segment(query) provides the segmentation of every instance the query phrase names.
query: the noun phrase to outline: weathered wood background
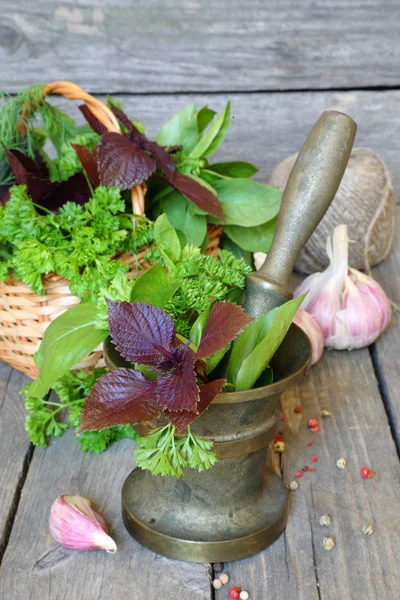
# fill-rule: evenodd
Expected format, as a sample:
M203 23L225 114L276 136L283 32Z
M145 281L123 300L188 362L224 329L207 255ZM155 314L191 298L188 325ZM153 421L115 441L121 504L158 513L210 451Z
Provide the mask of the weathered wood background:
M0 86L11 94L36 81L72 80L94 94L114 93L132 117L145 121L149 133L154 134L163 122L188 103L220 108L231 98L233 119L228 138L219 154L221 158L251 160L261 168L256 177L265 182L279 160L299 149L320 111L330 107L347 112L359 123L356 145L369 147L381 154L392 173L395 191L400 191L400 3L396 0L247 0L149 0L135 3L128 0L22 1L0 0ZM302 478L299 491L292 494L289 524L285 533L271 548L251 559L226 565L233 583L244 586L256 600L397 600L400 596L400 515L399 506L400 472L398 454L400 447L400 328L397 314L383 337L371 349L348 353L328 353L302 385L286 394L282 402L287 417L284 430L287 447L284 477L289 481L311 453L320 455L316 473ZM119 497L121 484L132 467L131 443L124 442L96 458L81 453L71 432L45 450L31 448L25 437L23 403L18 393L27 378L0 364L0 600L98 600L225 599L226 587L216 593L210 588L213 566L187 564L167 560L140 547L128 536L119 520ZM53 499L61 493L77 493L93 497L114 527L119 551L114 557L100 553L79 554L60 549L48 537L47 517ZM399 302L400 231L395 249L388 261L374 270L374 275ZM332 533L338 545L329 553L321 549L324 533L318 524L319 515L327 512L333 515ZM313 437L313 449L308 448L307 419L318 415L321 408L331 410L332 418L323 421L320 435ZM358 471L365 463L377 471L375 480L362 481ZM363 525L374 521L377 533L367 539L360 533ZM348 459L348 468L340 472L334 464L341 455ZM293 407L301 403L303 414L293 414ZM77 115L76 109L68 103L67 110Z

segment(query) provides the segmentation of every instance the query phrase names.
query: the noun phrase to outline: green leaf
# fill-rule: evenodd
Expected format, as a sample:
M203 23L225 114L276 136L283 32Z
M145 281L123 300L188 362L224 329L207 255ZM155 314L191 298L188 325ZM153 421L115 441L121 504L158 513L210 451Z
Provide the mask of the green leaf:
M251 227L263 224L276 216L279 210L282 193L276 188L247 179L241 179L222 179L213 184L223 209L225 220L227 225L238 225L246 227Z
M149 269L142 274L136 281L131 293L130 302L144 302L158 307L163 308L179 287L180 282L172 280L160 264L156 263Z
M236 244L242 249L253 253L256 252L263 252L267 253L270 249L275 231L277 218L275 216L274 218L261 225L255 226L250 228L237 225L229 225L224 228L224 233Z
M213 110L209 108L205 106L201 108L197 114L197 119L199 132L202 133L204 130L209 124L217 113Z
M189 338L193 344L197 347L199 346L204 330L208 320L208 316L211 308L211 303L198 317L192 326L190 331Z
M230 115L230 103L229 101L223 112L215 119L206 132L201 138L190 154L190 158L203 158L215 152L225 139L229 127Z
M155 241L159 249L167 262L168 268L173 269L175 263L179 260L181 252L180 242L175 230L170 223L166 214L162 214L157 219L154 225L154 231Z
M177 232L183 234L183 246L187 244L198 246L202 244L207 232L207 221L205 216L197 214L193 208L195 205L178 192L172 191L159 203L158 210L167 215L171 224Z
M228 368L228 381L234 383L236 391L240 391L252 389L259 378L268 365L283 340L304 297L300 296L261 316L249 325L238 338L231 355Z
M273 369L269 366L267 366L265 370L264 370L259 378L258 378L254 387L261 387L272 384L273 382Z
M163 126L156 138L156 142L163 146L182 145L186 153L189 153L196 145L200 138L197 119L197 107L193 104L186 107L182 110Z
M211 373L218 365L230 349L233 343L229 343L226 347L217 353L206 359L206 368L207 374Z
M249 178L259 171L253 164L247 162L241 161L232 161L230 162L225 162L215 163L207 167L209 171L212 171L225 177L236 178Z
M94 327L97 316L97 306L92 304L81 304L68 310L55 319L47 329L40 347L35 356L35 362L40 372L38 377L31 387L29 392L31 396L39 398L43 397L56 381L87 356L108 336L108 330L101 330Z

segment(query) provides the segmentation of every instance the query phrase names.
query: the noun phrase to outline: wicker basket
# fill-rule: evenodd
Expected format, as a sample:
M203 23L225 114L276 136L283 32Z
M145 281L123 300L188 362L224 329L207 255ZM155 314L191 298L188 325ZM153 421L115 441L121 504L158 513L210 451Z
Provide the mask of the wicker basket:
M0 283L0 360L34 379L38 373L32 357L38 349L49 323L70 307L79 304L80 300L70 292L68 281L52 272L43 277L45 296L39 296L32 292L28 286L23 283L12 279L5 283ZM104 103L88 94L78 86L70 82L61 81L50 84L44 89L44 96L51 94L59 94L69 99L84 101L92 113L111 131L121 133L118 121L114 115ZM127 275L131 278L135 278L152 265L145 258L147 247L136 255L124 254L117 257L131 267ZM144 214L144 205L145 185L140 185L133 188L131 194L134 214ZM208 231L209 239L207 254L217 255L222 226L210 226ZM103 355L100 346L75 368L91 368L95 366L104 366Z

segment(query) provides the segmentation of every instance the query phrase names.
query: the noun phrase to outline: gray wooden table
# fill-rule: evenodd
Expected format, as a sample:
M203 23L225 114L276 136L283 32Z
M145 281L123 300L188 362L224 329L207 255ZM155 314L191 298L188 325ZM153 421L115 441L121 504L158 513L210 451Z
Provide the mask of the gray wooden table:
M329 107L348 112L359 124L356 145L370 147L383 156L392 172L395 189L400 190L400 46L399 41L400 5L396 0L286 0L280 3L262 0L201 0L149 0L140 4L124 0L71 1L59 5L49 0L19 3L3 0L0 28L0 82L11 93L35 81L73 80L95 94L114 93L132 117L145 121L149 134L155 133L162 122L188 103L206 104L219 110L230 97L234 119L220 158L251 160L261 167L257 177L264 182L280 159L298 150L320 112ZM256 600L397 600L400 596L400 484L400 316L395 315L386 333L371 348L350 353L327 353L302 384L283 396L285 450L282 475L288 482L309 459L310 454L319 454L316 473L307 473L290 499L290 514L286 532L272 547L250 559L224 565L233 583L244 587ZM139 546L125 531L120 519L120 491L123 480L132 468L132 444L124 441L96 458L79 451L72 431L45 450L31 448L25 437L23 400L18 393L27 378L0 364L0 600L190 600L227 599L228 590L212 591L213 565L183 563L162 558ZM93 498L113 527L119 550L117 554L71 552L58 547L48 535L48 514L52 501L61 493L78 493ZM400 230L395 250L384 264L374 269L374 274L393 298L400 299ZM336 547L329 553L322 548L323 531L317 521L322 514L331 513ZM326 408L333 416L322 421L321 432L312 436L312 449L306 422ZM365 481L360 476L360 468L366 464L376 470L376 478ZM362 526L373 522L377 532L368 538L362 534ZM339 457L347 458L348 467L341 472L334 464ZM293 413L296 405L302 406L302 414Z

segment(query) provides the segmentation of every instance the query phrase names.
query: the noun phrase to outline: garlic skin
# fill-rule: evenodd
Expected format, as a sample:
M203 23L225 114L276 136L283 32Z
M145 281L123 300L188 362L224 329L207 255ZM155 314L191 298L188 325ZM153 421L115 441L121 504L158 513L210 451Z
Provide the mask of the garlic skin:
M323 272L314 274L306 278L296 289L294 293L295 298L308 291L301 307L313 316L320 326L323 334L325 347L338 350L349 350L366 347L376 340L390 321L392 312L390 302L380 285L371 278L356 270L348 267L348 233L346 225L340 225L334 229L332 242L328 237L327 244L327 252L330 262L329 267Z
M110 553L114 553L118 550L115 541L108 535L109 529L107 524L103 517L92 508L93 504L91 500L78 496L60 496L53 504L51 509L49 521L50 532L55 541L64 547L75 550L93 550L104 549Z
M324 337L321 329L315 318L309 313L302 309L299 309L296 314L293 321L296 325L302 329L309 339L312 347L312 354L311 365L315 365L320 359L324 351Z

